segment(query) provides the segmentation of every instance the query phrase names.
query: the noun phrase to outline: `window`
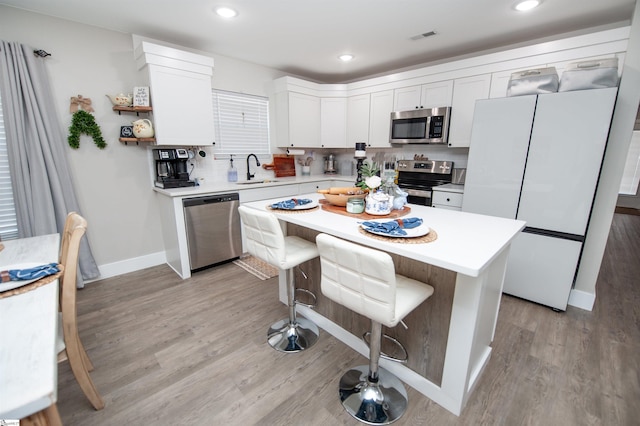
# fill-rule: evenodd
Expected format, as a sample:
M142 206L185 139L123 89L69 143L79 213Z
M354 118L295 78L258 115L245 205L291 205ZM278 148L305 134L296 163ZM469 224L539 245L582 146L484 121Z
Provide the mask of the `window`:
M213 103L215 130L215 153L218 158L225 158L231 154L238 155L246 155L252 153L259 155L270 155L268 105L268 98L232 92L217 90L213 90Z
M18 231L17 224L9 166L3 116L2 101L0 96L0 235L3 240L14 239L18 237Z

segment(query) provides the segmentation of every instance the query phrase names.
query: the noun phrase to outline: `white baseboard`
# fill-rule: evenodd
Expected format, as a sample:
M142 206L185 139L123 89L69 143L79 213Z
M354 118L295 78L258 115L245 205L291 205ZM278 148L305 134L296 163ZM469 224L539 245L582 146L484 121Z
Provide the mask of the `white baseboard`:
M98 265L100 276L93 280L85 281L85 284L112 277L151 267L166 263L166 256L164 251L143 256L103 265Z
M588 311L592 311L595 301L595 294L589 293L583 291L572 289L569 296L568 305L576 307Z

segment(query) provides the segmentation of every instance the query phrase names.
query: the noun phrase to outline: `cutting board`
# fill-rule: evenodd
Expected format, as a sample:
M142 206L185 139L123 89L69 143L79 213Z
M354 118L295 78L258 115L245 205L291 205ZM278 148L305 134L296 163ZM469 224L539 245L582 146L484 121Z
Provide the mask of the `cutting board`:
M280 154L273 154L273 163L269 164L263 164L263 168L269 170L273 170L275 174L275 177L287 177L296 176L294 158L295 157L291 156Z
M411 212L411 208L405 205L402 210L392 210L390 214L386 215L372 215L365 212L357 214L347 212L345 207L333 205L326 200L320 198L319 203L323 210L333 213L340 214L356 218L365 220L378 219L393 219L405 216Z

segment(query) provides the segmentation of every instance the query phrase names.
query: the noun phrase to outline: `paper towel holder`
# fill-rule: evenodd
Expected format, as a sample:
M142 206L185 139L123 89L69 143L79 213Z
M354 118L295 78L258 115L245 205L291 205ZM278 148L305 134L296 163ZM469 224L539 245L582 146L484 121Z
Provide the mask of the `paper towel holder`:
M298 155L303 155L305 154L305 150L301 149L291 149L287 148L286 153L291 156Z

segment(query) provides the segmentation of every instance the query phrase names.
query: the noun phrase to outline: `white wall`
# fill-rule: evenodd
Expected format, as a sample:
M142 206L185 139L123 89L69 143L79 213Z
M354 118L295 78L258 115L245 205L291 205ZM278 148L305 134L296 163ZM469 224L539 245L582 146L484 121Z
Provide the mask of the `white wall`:
M159 218L151 185L152 179L147 147L131 145L126 146L118 141L120 126L130 124L136 115L118 115L112 111L112 105L105 95L131 91L133 87L144 81L134 62L132 36L20 10L0 5L0 40L20 42L53 54L45 60L52 83L60 123L66 134L71 118L69 111L69 98L79 94L92 100L96 119L108 144L105 150L98 150L89 137L83 136L78 150L68 149L68 157L82 213L89 222L88 236L103 278L165 262ZM283 75L278 71L212 54L215 62L213 86L217 88L262 95L267 82ZM199 168L212 170L218 167L211 157L199 161Z
M597 279L618 196L618 192L629 147L637 110L640 102L640 0L637 0L631 27L628 46L611 127L600 180L598 186L592 214L582 256L581 263L569 303L573 305L590 309L595 299Z

